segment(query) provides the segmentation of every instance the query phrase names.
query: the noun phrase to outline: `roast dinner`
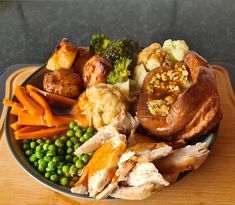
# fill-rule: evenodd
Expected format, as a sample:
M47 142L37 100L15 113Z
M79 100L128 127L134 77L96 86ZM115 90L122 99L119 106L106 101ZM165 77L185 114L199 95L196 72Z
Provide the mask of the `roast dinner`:
M111 41L105 34L95 34L90 37L89 47L77 47L65 39L60 42L45 65L46 71L40 86L28 84L24 86L18 84L14 88L14 99L3 99L3 104L9 106L10 114L15 116L15 122L9 125L14 132L15 139L20 141L22 151L29 164L37 170L43 177L59 186L68 187L72 193L89 196L98 200L110 197L131 200L142 200L176 182L182 173L199 168L207 158L209 153L208 144L199 140L201 136L212 132L218 125L222 117L219 95L217 90L215 74L211 65L197 53L189 48L184 40L166 40L163 44L153 43L143 48L134 40L126 38Z

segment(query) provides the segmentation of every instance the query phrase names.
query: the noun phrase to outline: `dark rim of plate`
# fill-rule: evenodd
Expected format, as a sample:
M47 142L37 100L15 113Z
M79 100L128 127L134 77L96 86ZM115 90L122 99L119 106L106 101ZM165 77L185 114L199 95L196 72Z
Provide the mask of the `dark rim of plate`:
M41 183L54 190L54 191L74 197L84 199L90 200L94 200L96 199L90 197L87 195L72 193L69 188L66 188L58 184L54 183L47 179L42 175L41 174L38 176L30 170L28 166L32 166L30 164L26 165L18 155L14 149L9 130L10 130L9 123L10 112L10 108L8 107L4 126L8 145L14 157L18 163L28 174ZM194 142L200 142L206 141L211 135L211 138L209 142L208 149L211 150L217 135L219 126L217 126L210 134L204 135L202 136ZM45 66L46 65L43 65L29 76L26 79L22 84L23 85L27 84L30 79L36 74L42 70ZM177 181L187 175L187 174L192 171L181 173ZM108 199L104 199L101 201L109 200L107 201L113 200L111 201L119 200L121 200L110 197L106 198ZM14 96L11 98L13 99L16 97Z

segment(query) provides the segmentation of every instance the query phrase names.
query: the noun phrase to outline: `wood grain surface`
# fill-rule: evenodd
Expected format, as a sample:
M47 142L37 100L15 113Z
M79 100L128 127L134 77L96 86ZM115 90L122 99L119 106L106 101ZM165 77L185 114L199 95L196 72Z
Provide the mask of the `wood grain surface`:
M205 205L209 204L218 205L235 205L235 97L226 70L218 66L214 65L217 78L217 84L221 99L221 106L223 114L223 118L220 125L219 133L208 159L198 170L194 171L173 185L143 201L125 201L121 200L107 201L89 201L78 199L68 197L53 191L41 184L27 174L17 163L10 151L7 145L5 134L2 131L0 145L0 205L59 205L90 205L95 204L99 205L111 204L115 205L120 204L135 205L139 204L152 205ZM19 84L30 74L38 68L35 67L29 67L19 70L12 74L7 81L6 92L8 98L12 93L12 89L15 84ZM1 131L3 130L2 123L5 113L3 109L3 114L0 121Z

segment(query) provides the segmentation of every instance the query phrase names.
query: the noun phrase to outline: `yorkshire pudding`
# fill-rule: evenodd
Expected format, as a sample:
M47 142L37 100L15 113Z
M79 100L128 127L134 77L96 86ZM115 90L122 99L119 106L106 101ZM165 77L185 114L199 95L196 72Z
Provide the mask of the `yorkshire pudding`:
M147 131L155 136L167 140L178 139L189 140L193 139L196 137L207 133L211 128L215 127L220 120L222 116L220 108L220 103L219 96L217 91L215 75L212 68L205 59L193 51L189 51L184 57L183 61L176 64L175 68L166 67L166 66L156 68L150 72L148 74L145 78L141 94L140 94L137 105L137 116L140 123Z

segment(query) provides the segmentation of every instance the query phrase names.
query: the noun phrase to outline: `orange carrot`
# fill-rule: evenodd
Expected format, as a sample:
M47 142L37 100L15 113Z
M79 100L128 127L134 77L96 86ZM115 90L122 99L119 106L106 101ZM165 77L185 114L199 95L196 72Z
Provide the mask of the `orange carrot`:
M3 100L3 104L8 106L11 107L13 106L15 102L5 98Z
M29 95L24 87L20 86L16 86L15 89L15 95L17 98L23 105L30 114L34 116L41 115L43 115L43 110Z
M34 100L34 101L38 103L44 110L46 122L48 127L50 127L54 126L55 122L54 121L54 117L52 113L49 105L46 101L41 95L36 93L35 91L31 90L29 90L30 97L31 96Z
M47 126L46 122L43 115L39 115L35 116L30 115L27 111L19 111L18 116L18 121L19 125L34 125L43 126Z
M15 131L20 129L24 126L20 125L19 124L16 120L16 122L11 124L10 126L14 131L15 129Z
M63 116L54 116L54 126L58 127L61 126L67 125L72 121L74 120L74 117L70 115L67 115Z
M29 125L24 127L20 129L19 129L13 133L16 134L14 135L22 133L26 133L34 131L40 130L44 127L40 126Z
M31 90L37 93L39 93L43 95L46 99L59 104L62 105L71 106L75 105L77 101L70 98L65 97L60 95L55 94L46 92L46 91L41 90L38 88L31 85L27 85L26 88L28 92Z
M24 109L22 104L20 103L14 103L11 109L10 114L14 115L18 115L19 111L23 111Z
M24 133L20 133L15 135L15 137L17 140L24 139L32 139L47 138L52 137L56 135L61 134L67 131L68 127L69 126L62 126L64 127L53 128L55 127L51 128L48 128L35 131Z

